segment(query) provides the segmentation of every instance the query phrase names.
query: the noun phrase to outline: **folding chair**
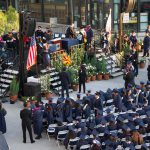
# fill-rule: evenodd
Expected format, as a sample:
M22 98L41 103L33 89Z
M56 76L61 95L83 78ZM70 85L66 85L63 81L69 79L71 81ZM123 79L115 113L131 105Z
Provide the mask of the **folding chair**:
M106 106L109 106L113 105L114 100L112 99L106 101Z
M68 149L72 149L71 150L76 148L77 142L78 142L80 138L79 137L75 137L77 138L71 139L69 140Z
M64 131L59 131L57 137L57 143L60 148L60 143L64 143L63 142L68 132L68 130L62 130Z
M90 150L90 145L88 144L86 145L82 145L80 148L80 150Z
M47 131L47 135L50 142L50 137L53 137L55 133L55 128L48 128Z
M141 150L141 145L136 145L135 148L137 150Z

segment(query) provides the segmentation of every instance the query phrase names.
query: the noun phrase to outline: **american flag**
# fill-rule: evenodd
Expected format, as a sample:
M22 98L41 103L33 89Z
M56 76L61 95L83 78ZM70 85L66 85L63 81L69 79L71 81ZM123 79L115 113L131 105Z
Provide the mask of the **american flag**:
M26 65L27 70L30 70L31 66L34 66L32 65L36 64L37 50L36 44L35 35L31 37L31 41L30 45L29 50L27 61L27 67Z

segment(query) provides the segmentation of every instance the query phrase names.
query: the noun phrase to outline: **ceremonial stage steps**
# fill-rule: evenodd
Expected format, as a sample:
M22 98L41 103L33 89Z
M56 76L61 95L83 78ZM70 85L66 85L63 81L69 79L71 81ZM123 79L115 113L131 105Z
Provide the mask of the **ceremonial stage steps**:
M0 97L6 96L5 95L7 92L9 88L11 82L12 82L14 75L15 77L18 73L19 72L13 69L7 69L3 71L0 75Z
M102 50L101 48L96 48L96 57L98 60L102 60L102 58L103 56L107 63L107 69L109 72L112 78L113 78L123 75L123 73L122 69L118 66L117 67L115 55L113 54L105 55L105 54Z
M59 72L57 72L55 68L50 68L49 70L45 69L41 70L41 74L50 74L51 89L57 94L60 95L61 93L61 88L62 90L61 86L61 82L59 76ZM71 89L69 89L69 93L73 92L73 90Z

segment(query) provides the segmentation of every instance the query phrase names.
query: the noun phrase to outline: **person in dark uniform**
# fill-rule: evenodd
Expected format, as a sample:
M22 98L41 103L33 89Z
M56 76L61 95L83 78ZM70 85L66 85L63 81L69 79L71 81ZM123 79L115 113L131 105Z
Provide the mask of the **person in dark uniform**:
M35 33L35 36L36 38L39 37L43 38L44 34L42 30L41 26L38 26L38 28Z
M28 105L30 104L25 102L24 105L24 109L20 111L20 118L22 119L22 123L23 137L23 143L26 143L26 128L28 130L30 137L31 143L34 143L35 141L34 142L32 134L31 121L32 123L31 118L31 111L27 108L31 107Z
M135 31L132 31L132 36L131 34L130 39L131 45L130 43L131 48L135 46L137 42L137 40Z
M0 101L0 132L4 133L2 134L6 133L6 128L5 115L7 114L6 110L2 107L2 103Z
M149 57L149 53L150 45L150 39L148 31L147 33L146 31L145 36L143 41L144 49L143 57L147 56L148 57Z
M150 81L150 58L149 61L147 69L148 80Z
M131 58L130 56L131 60L129 61L131 61L134 68L135 74L136 77L138 74L138 53L135 48L134 46L132 49Z
M81 85L83 85L83 91L85 94L85 86L86 78L87 78L85 66L82 64L79 70L79 74L78 72L79 76L79 94L81 91Z
M43 115L44 111L42 110L41 109L40 104L39 106L39 102L36 102L35 106L37 107L33 110L33 124L34 132L37 136L36 135L35 139L39 139L42 138L41 133L42 133L43 123Z
M61 95L63 98L64 96L64 90L66 90L66 94L68 98L69 97L69 93L70 79L68 73L66 71L66 67L65 67L61 70L63 71L59 74L62 88Z

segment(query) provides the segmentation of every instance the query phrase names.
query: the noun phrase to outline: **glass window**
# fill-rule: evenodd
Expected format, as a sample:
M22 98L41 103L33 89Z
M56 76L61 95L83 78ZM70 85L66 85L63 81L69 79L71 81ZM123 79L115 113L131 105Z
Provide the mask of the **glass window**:
M120 0L114 0L114 3L120 3Z
M141 13L140 18L140 22L148 22L148 13Z
M148 23L147 22L145 23L140 23L140 31L145 31L146 27L147 29Z

